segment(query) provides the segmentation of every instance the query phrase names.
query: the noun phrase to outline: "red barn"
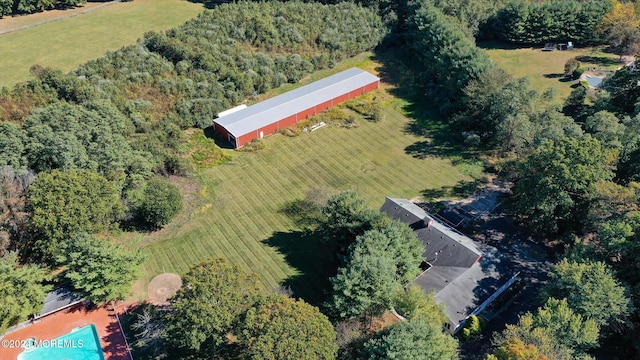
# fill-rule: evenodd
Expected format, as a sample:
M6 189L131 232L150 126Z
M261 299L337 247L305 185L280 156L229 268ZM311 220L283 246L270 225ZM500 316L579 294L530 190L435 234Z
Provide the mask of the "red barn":
M214 120L214 130L230 142L234 147L238 148L255 139L260 139L281 129L294 124L340 103L349 100L378 88L380 79L366 71L356 68L347 70L243 109L220 117Z

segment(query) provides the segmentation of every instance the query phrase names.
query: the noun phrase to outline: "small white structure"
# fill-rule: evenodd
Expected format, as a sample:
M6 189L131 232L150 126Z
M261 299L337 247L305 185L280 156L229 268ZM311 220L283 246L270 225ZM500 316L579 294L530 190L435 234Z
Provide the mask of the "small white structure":
M242 105L237 106L227 110L221 112L217 114L218 118L220 118L231 114L244 109L248 107L247 106L246 104L242 104Z

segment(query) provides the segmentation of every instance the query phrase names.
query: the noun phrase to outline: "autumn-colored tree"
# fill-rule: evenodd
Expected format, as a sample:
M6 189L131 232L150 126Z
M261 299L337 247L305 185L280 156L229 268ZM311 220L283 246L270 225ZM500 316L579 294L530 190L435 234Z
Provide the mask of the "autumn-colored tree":
M525 344L520 338L513 338L506 341L493 352L493 354L489 354L486 358L486 360L548 360L548 357L540 353L539 349L535 346L531 344Z
M16 171L8 165L0 169L0 257L9 248L18 249L22 249L22 244L18 244L19 240L25 238L28 234L28 219L30 214L27 209L26 190L35 177L34 173L28 170Z
M612 10L604 16L598 28L599 32L605 36L611 46L622 59L622 55L634 55L640 51L640 19L637 14L634 2L621 3L617 0L614 0Z

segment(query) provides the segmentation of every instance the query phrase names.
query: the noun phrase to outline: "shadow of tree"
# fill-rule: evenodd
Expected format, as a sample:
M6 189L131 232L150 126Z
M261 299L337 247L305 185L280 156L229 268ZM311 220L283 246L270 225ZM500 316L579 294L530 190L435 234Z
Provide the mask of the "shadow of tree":
M552 79L555 78L559 78L563 77L564 74L560 73L547 73L542 75L546 78Z
M469 181L461 180L453 186L444 186L438 189L426 189L421 192L421 195L426 199L436 199L449 198L454 197L465 198L471 195L475 192L486 183L486 179L475 179L477 180Z
M406 64L416 63L409 50L404 48L387 48L376 51L374 59L383 65L377 70L382 81L393 85L388 91L397 98L403 100L397 105L397 110L409 118L413 120L404 127L403 131L407 134L426 138L404 148L406 153L417 158L422 159L432 156L446 157L477 158L478 152L461 141L461 139L438 111L441 104L434 104L427 95L427 89L418 81L423 74Z
M489 40L487 41L481 41L477 43L477 47L484 49L506 50L523 49L531 49L533 46L522 45L509 43L504 41L496 40Z
M102 337L103 347L104 352L110 354L109 359L129 359L129 352L125 341L124 334L121 332L120 327L115 319L107 326L107 335Z
M600 66L611 66L618 65L619 63L618 59L614 59L609 57L601 56L595 56L583 55L581 56L577 56L576 59L577 60L581 62L596 64Z
M290 218L299 227L309 227L317 225L319 221L322 217L321 208L312 203L306 199L298 199L286 203L282 208L278 209L278 212Z
M208 9L212 9L219 5L233 2L230 0L188 0L189 2L196 3L202 3L204 7Z
M338 263L337 257L328 245L319 231L305 230L301 231L277 232L263 242L276 249L279 253L283 254L287 263L298 271L298 273L286 279L282 285L289 287L293 292L293 296L300 298L315 306L321 306L330 288L330 278L336 275Z

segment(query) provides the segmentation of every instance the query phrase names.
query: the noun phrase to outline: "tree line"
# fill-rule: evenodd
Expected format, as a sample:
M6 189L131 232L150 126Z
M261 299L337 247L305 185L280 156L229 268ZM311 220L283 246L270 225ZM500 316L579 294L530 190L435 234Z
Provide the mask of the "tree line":
M7 270L0 288L2 323L1 331L35 313L51 286L66 285L97 304L126 297L145 257L140 250L111 240L111 235L122 230L153 230L168 224L182 209L182 194L167 176L187 174L193 166L184 146L183 130L194 127L207 128L217 113L251 96L288 82L295 83L312 71L335 65L337 61L375 47L386 31L376 12L350 3L333 5L296 2L256 4L244 2L221 6L205 12L182 26L162 33L149 32L136 45L128 46L82 65L70 73L35 66L31 69L35 79L0 91L0 266ZM212 155L223 161L222 149L216 148ZM52 277L54 268L63 270Z
M86 0L0 0L0 18L9 15L19 15L28 14L50 10L57 8L65 8L77 6L86 3Z
M550 2L534 3L512 2L486 16L487 22L476 31L448 6L432 1L422 1L414 4L406 19L406 31L400 34L411 54L389 45L406 64L406 69L419 79L414 101L427 101L437 105L447 124L457 132L459 142L490 157L500 177L513 181L513 194L506 204L514 217L539 240L559 244L558 254L562 260L551 270L552 280L541 295L541 306L537 311L527 314L494 338L495 350L490 358L506 359L543 358L556 359L591 358L592 351L601 346L622 346L626 357L636 356L638 349L632 335L638 325L637 302L640 280L637 276L635 248L637 234L639 135L637 124L640 76L634 67L623 67L606 80L602 92L587 92L583 86L577 86L562 106L558 106L552 89L541 93L532 89L527 78L516 79L491 63L481 49L477 48L473 36L489 38L488 28L508 42L529 44L566 39L601 44L608 41L614 51L619 51L621 45L612 42L614 18L636 16L627 6L606 2Z

